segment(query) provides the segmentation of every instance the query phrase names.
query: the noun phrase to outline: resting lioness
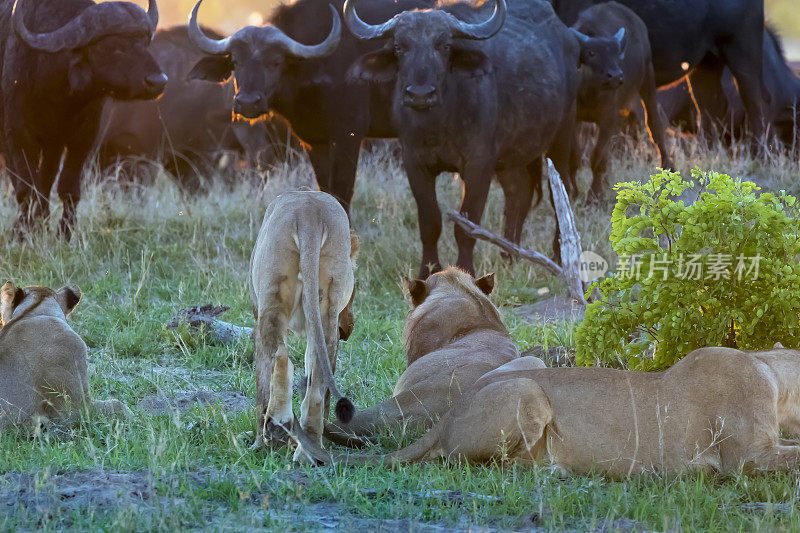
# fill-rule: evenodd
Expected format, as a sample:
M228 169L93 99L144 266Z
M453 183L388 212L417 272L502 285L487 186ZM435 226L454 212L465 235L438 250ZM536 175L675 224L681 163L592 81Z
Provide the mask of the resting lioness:
M800 447L785 445L779 437L780 430L800 435L800 351L784 349L779 343L771 351L745 352L728 348L706 348L695 350L665 372L653 373L596 368L560 368L520 371L485 377L475 384L474 392L457 404L417 442L388 456L391 461L417 461L442 456L455 460L482 461L503 457L522 462L549 461L575 472L597 471L617 477L644 472L680 473L691 468L728 473L741 469L794 470L800 466ZM362 457L348 460L363 461L375 458Z
M537 357L519 358L518 351L505 326L498 310L488 298L494 287L494 273L476 279L453 266L430 277L426 281L404 279L404 287L409 297L412 307L405 324L406 357L408 366L398 380L392 397L376 405L358 412L349 424L330 424L325 436L339 443L348 444L347 434L366 435L387 424L402 422L408 427L421 428L429 427L483 375L507 364L516 369L543 368L545 364Z
M258 427L255 447L282 442L285 436L280 428L290 429L293 421L292 404L292 366L285 343L287 329L308 336L304 367L308 378L306 393L301 406L300 424L311 439L321 446L325 397L328 391L337 399L335 411L338 419L348 421L353 417L353 404L339 392L333 377L339 338L346 339L353 327L352 311L355 261L359 246L357 237L350 229L348 216L340 204L330 195L318 191L304 190L282 194L268 206L250 261L250 291L256 322L254 330L254 358L257 383L257 409ZM300 446L295 454L295 459L305 459Z
M75 333L67 323L66 319L80 301L81 291L77 286L65 287L57 291L37 286L18 288L9 280L0 289L0 415L0 427L11 424L22 425L35 420L44 421L64 414L68 405L75 414L80 408L89 407L107 414L129 414L128 408L116 400L104 401L89 400L87 368L87 348L80 336Z

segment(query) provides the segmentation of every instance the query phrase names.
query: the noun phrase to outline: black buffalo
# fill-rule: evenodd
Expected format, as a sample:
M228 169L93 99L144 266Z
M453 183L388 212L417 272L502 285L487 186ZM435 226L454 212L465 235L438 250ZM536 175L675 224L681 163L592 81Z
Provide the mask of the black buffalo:
M701 109L704 135L719 131L726 140L742 136L745 123L745 112L742 100L731 72L723 63L713 58L708 58L691 73L691 93L685 81L659 93L658 98L660 107L670 123L681 126L690 133L698 130L697 110L692 98L693 93ZM765 28L763 34L763 76L768 102L765 108L765 121L777 138L788 145L796 144L800 125L800 79L787 62L778 35L770 28Z
M345 84L345 74L351 63L362 54L374 49L374 45L362 43L346 32L342 33L337 9L341 9L342 0L300 0L275 9L267 25L260 27L249 26L220 41L202 34L197 22L198 3L193 10L190 22L190 36L201 50L215 56L201 60L192 72L191 77L220 82L234 76L237 90L234 100L234 112L247 118L256 119L272 112L282 115L291 125L293 131L307 146L319 187L337 197L347 210L353 195L356 169L360 147L364 137L396 137L389 115L390 88L378 85L354 87ZM402 10L423 7L428 0L374 0L367 2L370 20L389 17Z
M751 132L758 137L764 130L763 120L766 97L762 77L762 37L764 25L764 0L618 0L635 12L644 22L648 29L657 86L670 84L680 79L697 66L708 56L714 56L730 68L740 89L747 113L747 121ZM608 0L552 0L555 10L567 24L573 24L581 11L590 6Z
M232 83L216 84L188 80L187 76L192 67L204 56L189 40L187 25L158 30L150 46L150 51L169 79L161 99L129 102L109 101L105 107L98 140L99 163L102 169L128 156L143 157L152 160L161 159L166 169L183 184L195 184L199 175L211 165L216 154L221 151L234 151L243 154L251 164L265 164L276 158L272 151L279 148L268 143L268 136L286 140L286 131L277 132L274 125L261 122L252 124L248 121L231 122L234 87ZM220 34L204 28L205 33L221 38Z
M622 130L623 122L622 112L635 112L643 106L646 111L646 125L651 139L659 150L661 168L668 168L672 166L665 143L665 129L656 104L656 88L651 53L646 26L636 14L625 6L613 1L588 8L582 12L573 27L581 45L581 79L579 87L577 111L579 120L598 124L599 135L590 159L593 179L587 200L593 202L600 198L609 155L609 142ZM573 170L577 163L578 149L574 146Z
M351 32L363 39L386 41L384 48L361 57L352 67L351 79L375 83L393 82L392 110L403 152L404 165L417 205L423 252L420 278L440 268L437 245L442 225L435 189L435 177L444 171L458 171L465 187L460 212L476 223L481 220L492 178L496 173L506 195L506 235L517 242L536 188L541 186L541 156L548 153L561 175L567 178L575 116L575 106L578 78L579 42L572 32L556 17L549 2L536 0L516 0L507 8L505 0L498 0L495 10L458 3L421 11L406 11L377 26L361 21L351 0L345 4L345 21ZM457 265L472 272L474 240L457 227L455 233L459 251Z
M63 205L63 216L59 224L59 232L69 239L81 191L81 173L95 140L104 98L109 97L121 99L154 98L161 94L167 79L147 49L158 22L158 12L155 0L151 0L147 13L131 2L111 2L96 4L89 0L59 0L17 1L13 8L11 0L4 0L0 5L0 55L3 59L0 82L3 110L2 117L4 145L20 211L15 228L21 232L36 218L49 213L49 196L65 150L66 154L58 183L58 193Z

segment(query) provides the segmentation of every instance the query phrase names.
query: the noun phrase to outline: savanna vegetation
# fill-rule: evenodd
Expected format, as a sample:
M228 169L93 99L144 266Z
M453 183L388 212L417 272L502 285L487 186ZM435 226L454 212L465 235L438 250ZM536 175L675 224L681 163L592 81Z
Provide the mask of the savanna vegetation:
M222 319L241 325L253 325L247 285L247 264L266 204L280 191L313 182L310 166L299 158L268 173L266 186L244 177L232 184L212 180L206 193L186 197L164 173L148 186L118 183L113 175L95 176L86 185L73 240L65 244L50 231L36 231L21 243L10 238L17 204L3 181L0 208L4 252L0 257L0 275L19 284L80 285L84 296L70 323L89 345L92 396L124 400L136 414L129 422L91 416L73 428L54 428L33 434L5 431L0 439L0 530L86 528L106 530L249 529L256 527L303 530L332 528L428 531L443 528L615 530L771 530L800 528L798 475L778 474L717 478L695 474L676 478L652 475L617 482L597 476L570 476L546 466L530 468L504 464L458 467L437 462L391 469L380 467L308 467L291 464L291 451L250 451L246 432L253 430L255 388L249 339L230 345L216 345L210 337L184 327L172 331L165 326L179 309L204 304L231 306ZM357 273L356 330L340 348L336 380L359 407L387 398L404 366L402 328L408 306L401 293L400 276L415 273L420 255L414 202L398 162L387 150L363 154L351 218L364 243ZM513 309L565 291L559 281L531 264L506 262L492 246L478 243L476 270L498 274L494 297L520 349L576 346L574 322L536 322L519 316ZM749 179L769 190L798 194L798 160L777 154L758 160L739 150L708 149L678 136L677 168L687 176L695 166ZM609 240L614 192L609 189L600 208L574 207L583 247L617 263ZM653 171L650 145L629 143L618 151L610 171L620 181L645 180ZM548 254L554 228L551 208L545 200L529 216L521 242ZM462 189L458 180L441 176L438 187L443 210L456 207ZM502 227L502 193L494 187L483 224L496 231ZM415 438L398 428L383 434L380 445L391 449ZM304 341L291 337L292 357L300 379ZM456 258L451 226L445 227L442 258ZM47 223L52 227L61 215L56 207ZM583 191L589 184L586 170L580 176Z

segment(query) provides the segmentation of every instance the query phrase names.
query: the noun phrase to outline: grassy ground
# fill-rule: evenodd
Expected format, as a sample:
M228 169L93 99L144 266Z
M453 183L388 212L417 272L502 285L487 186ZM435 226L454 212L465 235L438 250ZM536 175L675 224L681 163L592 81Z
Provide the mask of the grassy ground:
M67 244L42 231L21 244L10 241L9 230L16 213L13 198L8 190L0 192L0 233L5 252L0 255L0 276L22 284L80 284L85 297L70 322L89 345L92 395L99 398L117 397L132 407L136 416L129 423L95 417L71 428L30 436L12 431L0 435L0 530L83 528L104 530L249 529L256 527L315 529L329 528L440 531L444 528L615 530L798 530L800 481L797 475L645 477L613 482L597 476L566 476L549 467L416 465L391 470L373 467L295 467L289 451L251 452L238 435L253 428L255 389L249 342L223 347L185 329L173 331L164 327L178 309L208 303L231 306L223 318L236 324L253 325L247 286L247 263L266 203L282 190L311 182L310 168L302 162L275 170L263 191L242 183L229 190L220 185L207 194L187 199L163 176L150 188L124 188L102 179L87 185L74 240ZM356 331L340 349L337 378L357 406L366 406L388 396L403 368L402 328L407 308L400 290L400 275L416 273L420 252L413 199L396 161L381 153L363 156L352 220L364 243L357 276ZM497 272L499 285L493 296L521 350L534 346L572 345L572 326L527 323L511 312L515 306L535 302L545 286L551 294L563 292L559 282L525 263L507 264L490 245L478 244L476 270ZM757 162L744 154L702 149L683 139L677 163L683 172L696 165L754 179L771 187L797 193L798 162L780 156ZM602 209L575 208L584 246L610 259L609 218L612 193ZM548 254L554 227L547 202L530 213L522 243ZM624 180L647 176L650 147L624 146L611 170ZM198 391L220 403L154 415L152 403ZM439 192L443 210L456 207L461 185L450 177L440 177ZM503 223L500 190L493 187L484 225L498 231ZM456 257L451 225L445 224L441 249L444 262ZM302 369L303 340L291 340L295 367ZM387 446L409 439L398 432L386 436Z

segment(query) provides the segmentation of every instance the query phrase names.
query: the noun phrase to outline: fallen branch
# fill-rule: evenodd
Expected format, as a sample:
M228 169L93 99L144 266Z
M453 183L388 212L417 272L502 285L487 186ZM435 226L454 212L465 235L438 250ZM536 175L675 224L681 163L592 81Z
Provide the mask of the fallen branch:
M583 297L584 287L580 275L580 269L582 249L580 237L574 219L574 214L569 203L569 199L559 174L554 167L552 162L548 157L547 162L549 182L560 233L561 249L561 260L563 267L563 274L568 288L572 297L585 305L587 304Z
M554 275L563 276L563 269L556 263L540 252L524 248L492 233L469 220L455 211L451 211L447 213L448 218L460 227L470 236L477 239L486 241L496 245L515 258L521 258L538 264L542 266Z
M192 328L207 328L218 343L223 344L235 342L243 338L250 337L253 328L238 326L218 319L217 317L230 308L223 306L216 307L209 305L196 307L180 310L167 326L168 329L176 329L181 323L185 322Z
M468 235L476 239L487 241L499 247L513 257L527 260L543 267L551 273L562 278L566 284L570 297L582 304L587 305L583 295L584 289L580 274L581 241L575 224L574 217L565 189L558 173L548 158L548 175L558 222L561 239L561 256L564 267L560 266L544 255L536 251L524 248L481 227L455 211L451 211L447 213L448 218L461 228Z

